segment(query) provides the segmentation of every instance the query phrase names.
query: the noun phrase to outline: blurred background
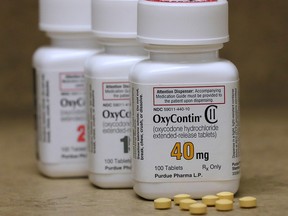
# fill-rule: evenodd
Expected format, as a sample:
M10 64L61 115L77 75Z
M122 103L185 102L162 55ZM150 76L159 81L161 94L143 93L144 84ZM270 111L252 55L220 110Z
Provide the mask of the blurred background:
M241 82L241 108L244 109L269 107L282 108L288 105L288 73L287 69L288 63L288 30L287 26L288 16L288 1L282 1L254 0L250 1L244 0L230 0L230 42L225 45L221 52L221 56L234 62L239 69ZM31 59L34 52L38 47L50 43L43 32L38 31L38 0L1 0L0 13L0 25L1 29L0 40L0 71L1 75L0 82L0 117L3 115L33 115L33 85Z

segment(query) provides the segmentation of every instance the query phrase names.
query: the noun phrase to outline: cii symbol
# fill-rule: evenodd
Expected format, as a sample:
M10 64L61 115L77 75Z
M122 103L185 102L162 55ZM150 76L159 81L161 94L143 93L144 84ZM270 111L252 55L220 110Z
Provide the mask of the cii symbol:
M215 105L212 105L208 106L205 110L205 119L208 123L213 124L217 123L218 121L216 114L216 111L218 107Z

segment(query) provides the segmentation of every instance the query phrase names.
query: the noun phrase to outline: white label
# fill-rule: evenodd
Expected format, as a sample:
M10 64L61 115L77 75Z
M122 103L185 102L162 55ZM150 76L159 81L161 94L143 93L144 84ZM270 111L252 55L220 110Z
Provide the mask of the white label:
M89 97L88 98L88 109L89 115L88 119L89 153L89 168L90 172L107 174L108 173L127 173L131 172L131 161L129 139L130 141L130 118L131 114L130 109L130 85L127 80L95 79L91 78L87 78L87 84Z
M233 82L214 85L196 85L190 86L186 85L160 86L132 84L133 122L133 168L135 172L135 180L143 182L168 182L201 181L227 180L238 179L240 175L239 130L239 113L238 82Z
M43 163L80 162L87 160L87 150L85 137L86 119L84 76L83 72L76 72L42 73L38 71L37 74L37 115L39 158Z

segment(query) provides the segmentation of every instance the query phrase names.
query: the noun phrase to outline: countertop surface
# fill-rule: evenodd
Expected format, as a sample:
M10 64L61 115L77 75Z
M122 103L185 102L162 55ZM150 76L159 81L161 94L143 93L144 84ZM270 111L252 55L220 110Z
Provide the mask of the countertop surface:
M86 178L64 179L50 179L43 176L37 171L35 155L35 136L33 120L31 116L16 116L12 117L7 116L0 119L0 163L1 167L0 178L0 216L14 216L23 215L28 216L39 215L43 216L54 215L79 215L84 216L95 215L99 216L110 215L120 216L125 215L141 216L154 215L191 215L185 211L180 211L178 206L174 206L169 210L155 210L152 201L144 200L136 196L132 189L110 190L105 190L94 187ZM288 113L283 109L251 109L241 112L241 151L242 173L240 189L236 196L234 210L229 212L219 212L209 207L207 215L231 215L252 216L279 215L283 216L288 214L288 123ZM258 203L258 207L253 209L240 209L238 205L238 198L247 195L256 196Z

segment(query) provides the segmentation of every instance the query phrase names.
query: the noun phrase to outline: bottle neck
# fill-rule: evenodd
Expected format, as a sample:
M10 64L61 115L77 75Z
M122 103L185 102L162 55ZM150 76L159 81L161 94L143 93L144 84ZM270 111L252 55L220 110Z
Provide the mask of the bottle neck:
M55 47L65 48L86 49L100 49L101 47L93 34L93 33L88 32L78 33L73 32L69 33L65 32L66 33L54 32L48 32L47 34L48 36L51 40L51 45Z
M143 45L137 42L136 39L99 39L99 41L105 48L105 53L109 54L124 55L128 55L141 56L146 55L147 57L147 51L145 50L144 49Z
M223 46L223 44L217 44L215 45L200 45L194 46L196 45L190 46L169 46L149 45L145 46L145 50L146 48L150 53L150 59L155 61L159 61L166 62L164 61L175 62L204 62L215 61L219 59L219 51Z

